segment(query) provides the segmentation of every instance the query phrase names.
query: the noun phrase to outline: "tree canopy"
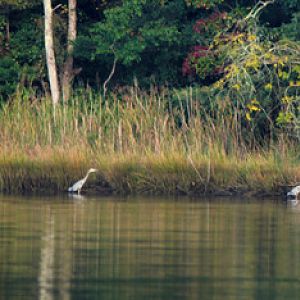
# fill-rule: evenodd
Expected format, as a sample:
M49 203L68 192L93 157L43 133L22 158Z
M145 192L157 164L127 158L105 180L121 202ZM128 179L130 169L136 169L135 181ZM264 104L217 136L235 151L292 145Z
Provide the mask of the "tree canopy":
M75 43L75 66L82 69L74 84L88 83L93 86L101 86L111 73L115 61L116 67L111 83L111 89L116 85L130 85L136 77L140 85L146 87L153 82L159 85L182 87L192 84L209 85L219 80L222 73L222 68L229 64L235 48L225 50L225 44L222 49L214 43L224 35L243 33L250 34L253 29L258 35L259 42L276 42L285 39L299 43L299 31L300 5L298 0L287 0L264 1L244 0L237 1L227 0L141 0L116 0L112 1L98 0L86 0L78 2L78 37ZM43 37L43 10L40 0L31 1L25 0L0 0L1 13L0 22L0 67L14 74L7 80L7 75L0 71L0 79L4 92L0 92L3 97L7 97L21 79L40 88L47 82ZM59 67L66 56L67 32L67 0L62 1L52 1L54 6L62 4L55 12L55 49ZM260 13L255 22L255 29L248 21L244 24L239 23L256 4L270 2ZM8 19L5 11L10 10ZM9 48L7 38L9 32Z

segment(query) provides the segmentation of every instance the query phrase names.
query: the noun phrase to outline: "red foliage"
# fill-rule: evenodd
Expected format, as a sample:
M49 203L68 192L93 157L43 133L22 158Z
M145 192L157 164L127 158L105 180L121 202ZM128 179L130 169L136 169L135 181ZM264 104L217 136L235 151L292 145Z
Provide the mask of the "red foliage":
M214 58L215 54L208 46L196 45L191 50L188 55L185 59L182 66L182 74L185 76L195 76L199 70L196 71L196 65L199 69L200 58L204 58L206 57L210 59L210 60ZM224 24L221 22L227 18L227 12L221 12L215 11L208 17L197 20L193 28L196 33L200 34L206 31L211 26L216 30ZM224 67L216 66L214 70L210 70L208 74L213 75L219 75L224 72ZM205 75L207 71L203 70Z
M195 70L190 64L190 60L188 56L184 61L182 67L182 74L185 76L191 75L195 75Z
M193 75L197 74L194 66L195 65L197 64L197 59L201 57L205 57L209 55L209 47L207 46L197 45L193 47L191 51L187 57L184 61L182 67L182 72L184 76Z
M201 33L202 29L205 28L206 24L206 23L205 19L199 19L199 21L198 19L193 27L193 30L197 33Z
M225 12L215 12L206 18L200 19L197 21L196 22L193 28L195 32L200 33L203 31L205 31L206 27L212 24L216 24L217 21L219 21L223 20L227 18L227 13Z

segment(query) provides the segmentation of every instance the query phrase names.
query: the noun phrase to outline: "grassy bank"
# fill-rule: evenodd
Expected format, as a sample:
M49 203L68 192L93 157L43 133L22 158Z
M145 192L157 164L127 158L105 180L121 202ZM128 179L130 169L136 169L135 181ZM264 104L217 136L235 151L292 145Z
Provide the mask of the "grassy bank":
M241 110L233 106L230 101L213 99L188 89L184 94L167 95L163 91L159 93L152 91L146 94L132 88L128 93L121 96L115 95L105 101L98 95L88 90L80 92L66 104L61 104L54 109L48 99L37 97L33 91L20 91L14 100L4 106L0 116L0 137L1 141L0 160L0 190L4 192L55 192L64 191L72 183L84 175L88 168L95 167L101 171L97 174L92 176L86 189L104 193L182 194L193 195L249 192L261 194L281 192L281 186L294 184L300 181L300 166L299 147L283 134L278 134L276 140L269 138L263 144L257 142L251 126L244 121ZM207 105L213 106L212 113L207 113Z
M188 156L181 153L137 154L108 155L92 152L88 153L83 149L38 148L28 153L14 152L6 153L2 152L0 158L0 189L5 192L55 192L64 191L73 182L83 176L89 167L96 167L100 170L99 174L91 177L86 189L105 193L112 192L126 194L132 193L151 194L178 194L193 195L212 194L241 193L276 194L282 191L281 186L292 184L298 181L300 177L300 167L294 165L294 157L289 157L284 160L273 152L248 154L239 159L231 156L225 156L215 153L209 156L201 155Z

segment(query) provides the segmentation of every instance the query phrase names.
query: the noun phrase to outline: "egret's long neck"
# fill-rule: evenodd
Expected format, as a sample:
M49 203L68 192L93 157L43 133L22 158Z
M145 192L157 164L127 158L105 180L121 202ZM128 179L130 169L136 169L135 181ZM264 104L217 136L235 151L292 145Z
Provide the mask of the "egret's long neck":
M91 172L89 170L84 178L85 182L86 181L88 177Z

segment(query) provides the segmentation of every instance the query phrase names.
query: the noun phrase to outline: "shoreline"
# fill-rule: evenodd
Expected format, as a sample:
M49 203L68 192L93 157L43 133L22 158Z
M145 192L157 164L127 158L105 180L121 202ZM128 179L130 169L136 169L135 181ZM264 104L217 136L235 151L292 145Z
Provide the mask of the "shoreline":
M46 154L43 150L33 155L24 154L0 153L0 192L6 194L55 194L66 193L68 187L85 176L87 170L93 166L100 171L90 176L83 189L83 193L102 196L118 195L188 196L197 198L206 197L254 197L258 198L275 197L284 197L289 190L299 179L300 166L290 163L274 165L273 161L268 158L253 160L251 156L239 161L235 158L223 157L219 160L210 160L206 157L196 156L192 159L182 154L173 154L165 155L149 154L145 156L116 154L108 156L103 155L95 156L91 155L85 156L80 151L76 154L70 150L57 151L52 150Z
M261 136L254 131L255 123L244 122L242 112L228 102L225 109L223 100L218 98L214 99L214 111L208 112L200 103L201 99L188 94L185 101L186 107L170 107L171 100L159 94L133 94L128 98L109 98L103 103L99 94L91 94L88 99L84 91L76 94L68 104L60 103L53 111L53 104L46 98L39 98L33 106L29 99L30 91L22 90L2 110L0 116L0 192L9 193L35 193L39 192L54 193L64 192L76 182L84 177L90 168L99 169L98 173L91 174L84 188L102 194L135 195L185 195L193 197L200 197L204 195L238 197L252 196L257 197L277 196L285 193L283 187L297 185L300 181L300 144L286 132L274 127L271 135Z
M272 192L269 191L257 190L231 189L221 189L214 192L204 193L176 193L170 194L132 193L122 194L115 191L110 187L105 188L103 187L96 187L88 186L87 188L83 189L79 196L88 197L100 197L98 198L107 197L153 197L180 198L185 198L197 201L200 201L204 199L208 200L215 199L219 199L223 200L230 199L240 199L249 200L253 199L260 200L286 200L286 190L284 187L280 190ZM50 189L44 189L41 191L33 191L11 192L6 191L6 192L1 191L0 194L4 196L28 196L55 197L59 196L68 197L72 197L76 198L77 193L69 193L65 190L58 191L54 191Z

